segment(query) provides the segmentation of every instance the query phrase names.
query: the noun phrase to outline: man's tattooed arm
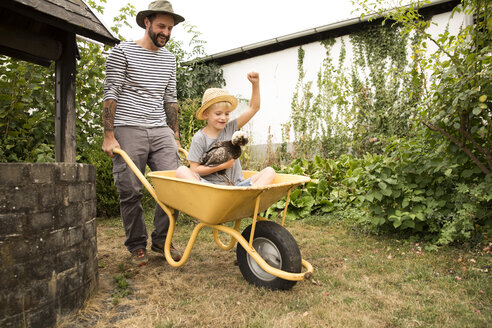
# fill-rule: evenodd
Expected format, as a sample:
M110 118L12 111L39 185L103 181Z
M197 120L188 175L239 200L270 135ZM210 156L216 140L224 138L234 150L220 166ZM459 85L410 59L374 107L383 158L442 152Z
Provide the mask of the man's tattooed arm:
M167 119L167 123L170 128L174 131L174 135L176 140L179 140L180 137L179 132L178 114L179 108L177 103L165 103L164 106L165 111Z
M114 131L114 121L117 103L115 100L111 99L104 101L103 108L103 123L104 131L106 132L110 132Z
M104 138L102 146L102 150L111 157L114 157L113 150L115 147L119 147L119 144L115 138L114 133L114 121L117 104L116 100L111 99L105 101L103 105L103 111L102 115L104 131Z

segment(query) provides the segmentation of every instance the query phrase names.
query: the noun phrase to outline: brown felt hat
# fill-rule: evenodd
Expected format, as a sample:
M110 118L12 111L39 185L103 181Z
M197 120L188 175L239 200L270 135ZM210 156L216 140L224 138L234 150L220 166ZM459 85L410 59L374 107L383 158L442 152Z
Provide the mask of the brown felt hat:
M185 21L184 17L174 13L172 6L170 2L165 0L158 0L150 3L148 9L149 10L144 10L139 12L136 17L136 21L139 26L145 29L144 19L150 15L155 13L166 14L173 16L175 24L176 25L181 22Z
M196 114L197 119L201 120L205 120L205 117L203 115L204 111L208 109L212 105L219 102L229 102L231 105L231 111L237 108L238 102L237 98L229 94L227 90L218 88L208 88L204 93L202 100L202 106L198 110Z

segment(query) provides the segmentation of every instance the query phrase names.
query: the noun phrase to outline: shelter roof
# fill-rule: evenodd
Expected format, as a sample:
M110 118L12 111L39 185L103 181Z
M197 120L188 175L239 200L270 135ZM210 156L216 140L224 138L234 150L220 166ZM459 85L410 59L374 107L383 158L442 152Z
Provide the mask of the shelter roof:
M118 38L108 29L97 15L84 0L2 0L0 6L29 18L32 18L54 26L97 41L113 46L119 42Z

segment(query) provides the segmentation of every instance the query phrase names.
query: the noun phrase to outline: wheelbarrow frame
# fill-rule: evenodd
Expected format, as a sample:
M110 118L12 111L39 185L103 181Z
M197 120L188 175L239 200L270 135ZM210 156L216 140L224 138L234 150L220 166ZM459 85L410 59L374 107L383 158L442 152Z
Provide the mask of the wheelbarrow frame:
M231 250L238 242L265 272L280 278L291 281L298 281L311 278L313 272L313 268L311 264L303 259L301 259L302 265L304 272L298 273L287 272L269 265L258 253L252 245L254 238L255 228L258 221L269 221L267 219L258 214L265 209L260 208L261 203L263 207L272 205L266 205L261 202L265 189L260 187L246 187L251 191L257 191L253 195L255 203L249 240L246 240L239 231L242 220L246 217L235 218L231 219L225 218L216 222L206 217L204 221L198 216L199 223L195 226L180 261L176 261L171 257L170 248L175 228L174 208L170 207L160 200L156 191L153 187L134 163L125 151L119 148L114 148L113 152L121 156L125 161L150 194L169 217L169 227L168 232L164 246L164 255L167 262L174 267L180 267L186 263L190 255L199 232L205 227L211 227L213 230L214 240L219 247L224 250ZM299 178L293 183L284 183L283 187L288 186L286 202L283 212L281 226L285 225L285 219L290 198L291 191L299 185L311 180L307 177L302 176L284 175ZM192 184L209 185L201 182L195 182L174 178L174 171L157 171L148 174L154 183L162 179L162 174L166 175L168 180L175 180ZM230 187L226 186L210 185L210 187L225 189L225 192L239 189L244 191L245 187ZM225 244L219 239L219 231L227 234L231 236L231 240ZM252 171L244 171L244 176L251 176L257 172ZM233 229L223 224L226 222L231 222L235 221ZM186 150L180 148L179 150L186 154ZM178 210L187 211L175 206Z

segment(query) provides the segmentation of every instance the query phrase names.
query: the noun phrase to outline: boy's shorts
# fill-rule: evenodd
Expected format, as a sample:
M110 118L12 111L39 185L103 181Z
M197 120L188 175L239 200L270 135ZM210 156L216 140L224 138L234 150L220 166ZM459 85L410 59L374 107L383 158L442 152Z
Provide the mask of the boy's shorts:
M244 187L248 187L252 185L251 178L251 177L247 179L242 181L235 185L235 186ZM203 178L197 173L195 171L195 175L199 178L201 182L213 184L213 183Z
M247 179L242 181L235 185L236 186L248 187L252 185L251 178L251 177Z

